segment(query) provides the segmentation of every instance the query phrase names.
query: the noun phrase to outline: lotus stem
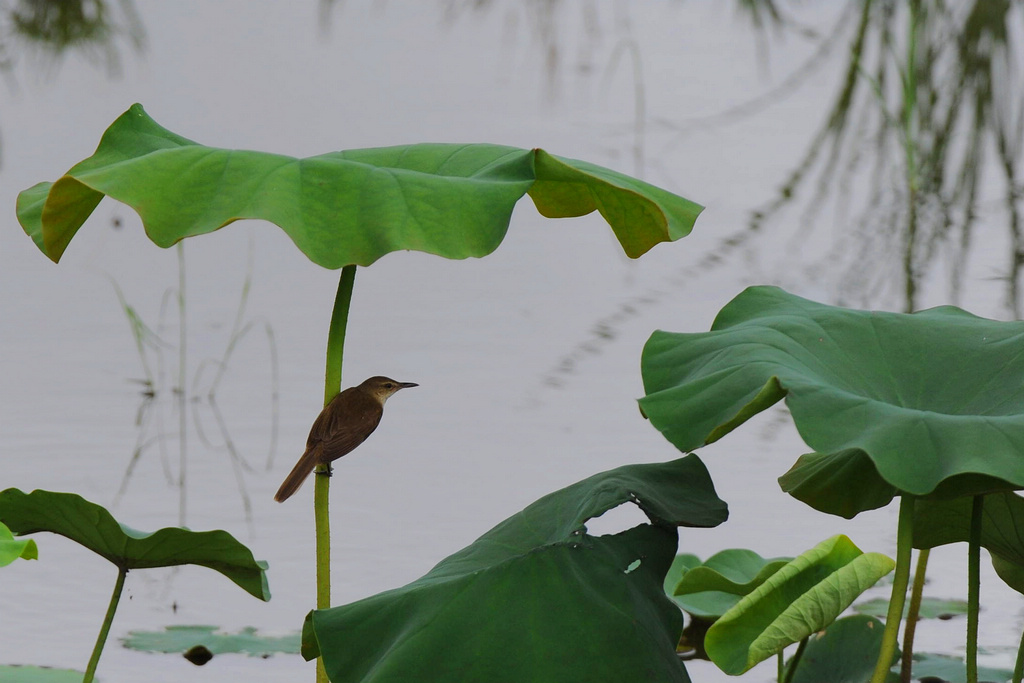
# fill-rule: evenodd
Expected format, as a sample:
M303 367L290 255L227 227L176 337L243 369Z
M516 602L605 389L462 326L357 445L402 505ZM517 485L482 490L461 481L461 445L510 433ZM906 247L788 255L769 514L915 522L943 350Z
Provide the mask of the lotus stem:
M912 666L913 645L917 623L919 619L919 615L928 561L930 554L930 549L921 549L918 554L917 563L911 592L911 596L905 624L901 665L901 683L910 683Z
M796 652L790 661L789 666L785 673L785 679L779 678L779 683L790 683L793 679L798 666L808 643L809 637L804 637L799 643Z
M984 495L973 496L968 553L968 603L966 657L966 673L967 683L978 683L978 667L977 662L980 592L980 544L982 527Z
M177 299L179 311L179 351L178 372L179 442L179 526L186 527L187 515L187 445L186 430L187 426L186 397L187 348L186 307L186 281L185 256L183 242L178 241L176 248L179 280L178 284Z
M1012 683L1022 683L1022 678L1024 678L1024 632L1022 632L1021 642L1018 649L1017 660L1016 660Z
M128 569L119 566L118 575L108 608L95 645L83 678L83 683L92 683L98 664L103 649L116 611L123 588Z
M342 269L328 336L326 359L324 402L325 406L340 392L344 343L356 269L356 265L349 265ZM330 476L314 476L314 513L316 533L317 597L317 609L328 609L331 605L329 495ZM317 683L329 683L321 656L317 661ZM326 472L326 466L317 466L317 473Z
M898 522L896 563L892 591L879 656L871 683L885 683L896 649L899 626L906 600L912 551L913 521L915 498L907 493L901 494Z

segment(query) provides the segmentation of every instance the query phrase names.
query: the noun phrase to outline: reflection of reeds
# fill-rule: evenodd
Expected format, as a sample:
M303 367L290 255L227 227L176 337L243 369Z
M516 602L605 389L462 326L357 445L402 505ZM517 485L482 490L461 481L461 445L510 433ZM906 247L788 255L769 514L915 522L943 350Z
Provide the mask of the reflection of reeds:
M202 360L196 369L190 386L187 382L187 348L185 266L184 251L178 244L179 281L177 287L165 293L156 330L164 330L170 301L177 303L178 331L177 344L170 344L144 322L135 309L128 303L116 281L114 287L130 327L144 374L142 398L136 417L138 437L114 501L115 506L125 493L143 454L155 444L159 449L165 476L179 491L179 524L184 526L187 518L187 456L188 402L192 405L192 422L199 440L208 448L224 450L228 453L248 524L252 525L252 506L242 473L254 471L239 450L217 403L217 392L236 349L252 330L261 327L265 331L271 374L270 401L270 432L267 468L271 465L277 442L278 426L278 364L276 343L272 326L265 320L245 318L253 272L253 245L251 237L245 278L229 337L220 358ZM167 392L164 351L178 349L175 384ZM176 430L169 432L164 429L164 399L169 392L178 423ZM175 438L179 445L177 473L172 472L165 444ZM215 444L204 429L204 404L212 416L220 442ZM217 369L210 384L203 389L204 375L210 366Z
M136 11L132 0L118 0L116 10L108 0L17 0L0 5L0 54L13 61L13 43L20 43L20 49L31 48L48 60L56 63L72 50L85 58L103 62L111 75L120 72L120 58L116 43L118 38L125 37L135 51L141 51L145 45L145 31Z
M1020 37L1011 12L1023 5L1005 0L978 0L970 5L884 0L859 0L860 16L849 34L850 55L843 71L842 85L826 120L773 202L753 214L749 229L754 232L792 203L809 183L812 187L803 223L809 224L829 199L838 201L866 175L867 190L850 231L827 258L830 270L845 253L848 267L839 287L863 301L897 283L904 309L913 310L919 304L921 283L930 275L941 256L949 263L950 297L959 300L982 206L981 185L992 149L1006 188L1004 199L1012 256L1006 277L1007 306L1018 318L1021 312L1020 271L1024 256L1024 238L1019 221L1017 163L1021 145L1022 110L1016 53Z

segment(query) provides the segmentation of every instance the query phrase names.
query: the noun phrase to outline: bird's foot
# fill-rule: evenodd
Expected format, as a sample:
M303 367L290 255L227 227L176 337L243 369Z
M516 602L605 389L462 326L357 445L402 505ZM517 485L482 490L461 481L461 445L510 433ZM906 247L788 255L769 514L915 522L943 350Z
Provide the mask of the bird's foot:
M316 474L321 476L330 477L332 476L333 472L332 466L327 462L325 469L316 469Z

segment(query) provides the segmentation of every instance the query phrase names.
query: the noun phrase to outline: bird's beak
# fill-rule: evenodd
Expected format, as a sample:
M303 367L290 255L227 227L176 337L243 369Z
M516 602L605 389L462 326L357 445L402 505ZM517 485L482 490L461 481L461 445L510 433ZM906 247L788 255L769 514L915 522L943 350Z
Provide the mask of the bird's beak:
M402 382L398 383L401 388L408 388L420 386L416 383L406 382Z

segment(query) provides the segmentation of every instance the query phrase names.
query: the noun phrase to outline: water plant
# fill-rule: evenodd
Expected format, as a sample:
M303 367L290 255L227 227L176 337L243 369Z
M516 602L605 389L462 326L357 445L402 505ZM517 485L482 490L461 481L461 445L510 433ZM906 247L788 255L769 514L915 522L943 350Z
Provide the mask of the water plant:
M1019 464L1024 442L1024 362L1018 352L1024 323L986 320L949 306L908 314L861 311L818 304L772 287L749 287L718 313L710 333L654 333L644 348L642 367L646 396L639 401L643 412L668 440L682 450L691 450L720 439L757 413L784 399L801 436L814 452L803 455L779 480L784 491L818 510L848 518L900 498L896 568L885 631L873 683L884 681L896 643L908 585L911 548L967 540L969 545L968 681L977 681L978 550L983 542L986 502L1024 486L1024 469ZM934 526L949 528L941 539L923 540L918 530ZM998 557L1015 567L1019 557L1008 551ZM909 656L901 667L904 680L910 679ZM930 521L939 509L946 516L941 524Z
M279 226L316 265L341 271L328 337L324 405L340 390L344 337L357 266L367 266L394 250L416 250L456 259L485 256L499 246L507 230L514 205L527 193L545 217L573 217L597 211L607 220L626 254L635 259L660 242L676 240L690 232L701 206L643 182L593 164L554 156L540 149L529 150L489 144L426 144L335 152L305 159L252 151L224 150L201 145L161 127L135 104L108 128L94 154L76 165L54 183L42 182L19 194L17 212L22 227L45 255L57 262L75 234L105 195L124 203L139 213L148 236L159 246L170 247L186 237L208 233L244 218L264 219ZM313 490L317 536L317 607L330 606L328 477L318 476Z
M120 598L127 574L130 570L185 565L189 564L208 567L222 574L251 595L265 601L270 597L265 571L267 567L265 562L255 560L250 550L225 531L194 532L183 528L169 527L150 533L141 532L118 523L107 510L74 494L36 490L27 494L17 489L6 489L0 493L0 520L18 536L45 531L61 535L97 553L115 565L118 571L109 605L83 679L83 683L89 683L93 680Z
M333 683L409 680L426 681L470 680L479 681L601 680L689 681L675 650L682 626L682 617L663 590L663 581L677 549L677 527L714 527L727 519L727 505L718 498L704 464L693 454L665 463L629 465L595 475L546 496L491 529L467 547L446 558L414 583L346 605L310 613L303 631L303 653L308 659L321 654ZM594 536L587 533L586 522L624 503L636 504L650 521L617 534Z

